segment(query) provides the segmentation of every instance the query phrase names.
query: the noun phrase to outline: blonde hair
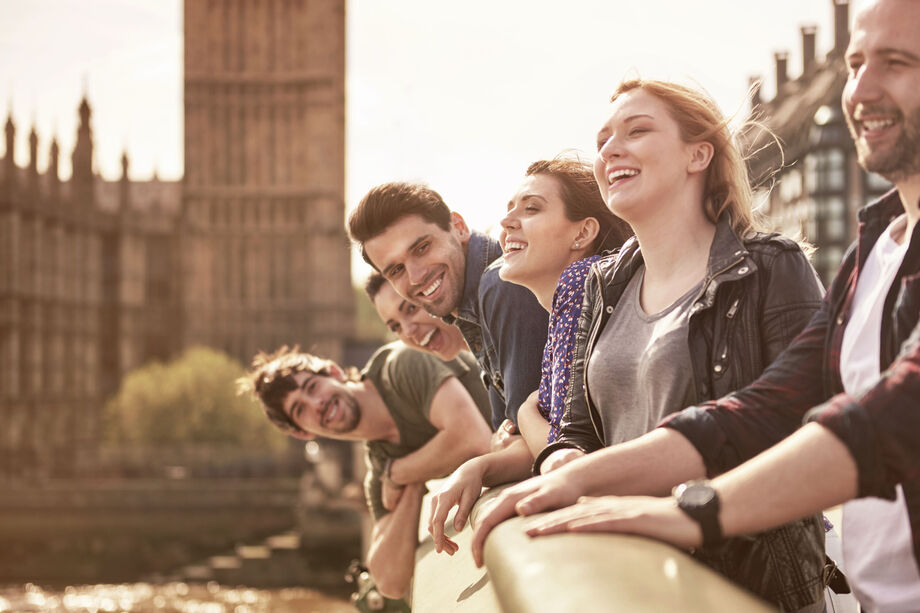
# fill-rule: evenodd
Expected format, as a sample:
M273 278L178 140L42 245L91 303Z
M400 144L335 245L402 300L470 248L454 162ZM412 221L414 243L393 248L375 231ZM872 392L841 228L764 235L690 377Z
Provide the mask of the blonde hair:
M706 141L713 146L713 156L706 173L704 189L704 212L709 220L715 223L726 213L730 214L732 229L740 237L761 229L752 209L753 195L744 158L728 125L728 120L707 93L678 84L664 81L638 78L631 78L621 82L611 97L611 103L625 93L639 89L647 92L662 101L679 127L681 138L689 143Z

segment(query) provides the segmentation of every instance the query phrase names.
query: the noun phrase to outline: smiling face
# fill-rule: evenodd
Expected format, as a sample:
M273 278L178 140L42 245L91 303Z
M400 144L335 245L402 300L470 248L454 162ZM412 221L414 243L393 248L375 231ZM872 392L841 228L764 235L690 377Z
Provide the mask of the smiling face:
M570 264L583 255L590 246L588 241L575 245L584 220L572 221L568 219L558 180L550 175L538 174L526 177L520 188L508 204L507 214L501 221L502 228L500 241L504 254L500 275L502 279L533 289L547 287L554 288L563 270Z
M598 132L594 172L600 191L610 211L631 223L653 208L672 200L671 195L684 188L688 179L688 167L694 146L683 141L678 124L670 115L666 104L655 96L641 89L634 89L619 95L611 105L611 114Z
M360 422L361 414L360 407L350 390L338 379L332 376L320 375L304 371L292 375L297 387L286 395L282 403L282 410L298 428L312 435L334 438L348 438L348 434L355 430Z
M367 256L401 296L425 308L429 313L441 317L451 313L459 306L465 284L466 242L469 237L469 231L460 216L453 212L450 231L445 231L435 223L427 222L418 215L406 215L388 226L384 232L365 242L364 247Z
M894 183L920 173L920 3L915 0L879 0L857 15L846 56L848 79L841 99L850 131L856 146L860 164L868 171L878 173Z
M394 333L406 344L413 348L431 353L446 361L454 359L461 350L466 348L466 344L459 329L429 314L421 308L411 303L401 296L396 291L388 282L384 282L373 298L373 303L379 315L389 329Z

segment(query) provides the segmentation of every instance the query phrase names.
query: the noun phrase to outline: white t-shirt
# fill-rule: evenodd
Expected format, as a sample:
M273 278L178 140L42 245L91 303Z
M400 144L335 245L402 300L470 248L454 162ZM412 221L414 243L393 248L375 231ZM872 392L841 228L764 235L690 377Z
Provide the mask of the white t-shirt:
M877 498L862 498L844 504L842 518L843 568L864 612L915 612L920 610L920 575L914 555L910 523L902 489L897 485L897 499L893 501ZM845 331L841 351L841 376L845 392L858 397L880 380L880 345L882 312L887 294L908 247L908 239L899 245L892 238L892 233L903 232L907 219L902 214L882 234L870 253L858 279L849 322Z

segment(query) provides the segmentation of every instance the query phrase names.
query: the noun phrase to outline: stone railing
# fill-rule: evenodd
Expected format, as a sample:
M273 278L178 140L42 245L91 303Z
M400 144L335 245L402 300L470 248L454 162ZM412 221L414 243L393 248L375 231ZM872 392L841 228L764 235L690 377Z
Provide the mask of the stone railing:
M677 611L686 612L741 611L748 613L770 612L774 609L676 548L650 539L625 535L601 534L564 534L530 539L523 531L524 518L514 518L499 525L488 538L484 551L485 569L475 569L469 549L471 532L469 525L457 535L451 528L448 532L461 548L453 557L435 553L433 543L427 532L428 500L427 496L420 523L420 545L417 551L413 596L413 613L476 612L530 613L577 611ZM475 522L484 505L498 493L499 489L485 492L472 513Z

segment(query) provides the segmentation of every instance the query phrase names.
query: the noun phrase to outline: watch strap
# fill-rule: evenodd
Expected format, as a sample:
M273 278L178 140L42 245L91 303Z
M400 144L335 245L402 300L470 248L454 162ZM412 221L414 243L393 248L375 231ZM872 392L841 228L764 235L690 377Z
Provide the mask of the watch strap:
M719 519L720 503L717 493L707 480L687 482L675 488L675 494L677 498L678 507L701 526L703 548L719 544L723 539L722 529ZM702 504L690 502L686 493L689 488L706 488L710 495L707 501Z

